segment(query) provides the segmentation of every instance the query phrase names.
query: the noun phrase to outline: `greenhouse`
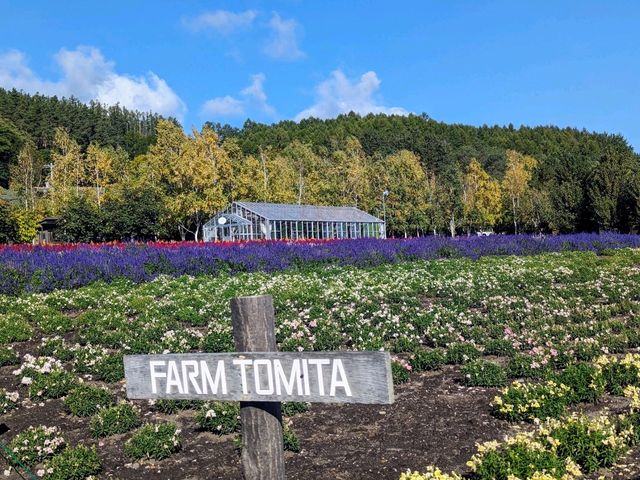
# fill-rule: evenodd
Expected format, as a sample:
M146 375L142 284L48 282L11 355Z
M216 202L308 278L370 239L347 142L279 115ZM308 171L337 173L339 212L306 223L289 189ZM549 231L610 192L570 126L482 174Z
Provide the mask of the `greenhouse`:
M215 215L204 227L204 241L211 241L285 239L332 239L355 238L385 238L386 232L384 221L355 207L321 206L263 203L235 201L224 210Z

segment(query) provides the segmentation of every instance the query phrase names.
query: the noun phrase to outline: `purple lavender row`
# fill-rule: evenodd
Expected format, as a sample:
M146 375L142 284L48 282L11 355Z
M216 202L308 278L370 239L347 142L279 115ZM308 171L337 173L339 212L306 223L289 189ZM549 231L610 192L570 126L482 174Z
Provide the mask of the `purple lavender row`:
M575 234L539 237L531 235L497 235L486 237L432 237L381 240L375 239L344 240L325 243L309 243L279 242L220 245L213 244L199 245L186 243L169 248L152 244L106 245L99 247L86 245L63 251L38 247L28 250L0 249L0 293L17 294L24 292L40 292L80 287L96 281L111 281L118 278L126 278L136 282L149 281L162 274L173 276L187 275L217 275L223 272L231 273L261 271L271 272L324 265L332 265L365 267L410 260L464 257L475 259L489 255L533 255L545 252L574 251L597 251L627 247L640 247L640 235L604 233L600 234Z

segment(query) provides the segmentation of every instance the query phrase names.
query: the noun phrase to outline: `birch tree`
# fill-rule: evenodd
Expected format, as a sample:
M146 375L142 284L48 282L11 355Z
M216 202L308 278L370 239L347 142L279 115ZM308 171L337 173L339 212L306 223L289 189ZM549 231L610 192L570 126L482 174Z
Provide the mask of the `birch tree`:
M39 185L41 176L42 166L36 155L36 151L34 143L30 141L23 146L18 155L16 164L10 166L10 188L18 193L22 199L25 209L33 211L36 207L36 189Z
M483 169L478 161L474 159L470 163L468 167L464 178L463 199L463 209L468 233L473 228L478 229L487 227L492 228L496 223L500 217L502 212L502 204L500 183L494 179Z
M59 213L74 195L79 195L81 187L85 179L85 166L84 157L78 144L73 140L65 129L58 127L55 131L51 166L49 176L49 197L51 204L52 213Z
M534 170L537 165L537 160L530 156L525 155L513 150L507 150L506 154L507 158L507 162L505 174L502 183L502 190L505 194L505 198L509 203L514 229L514 233L518 235L520 219L521 201L527 193L530 187L529 184L531 180Z

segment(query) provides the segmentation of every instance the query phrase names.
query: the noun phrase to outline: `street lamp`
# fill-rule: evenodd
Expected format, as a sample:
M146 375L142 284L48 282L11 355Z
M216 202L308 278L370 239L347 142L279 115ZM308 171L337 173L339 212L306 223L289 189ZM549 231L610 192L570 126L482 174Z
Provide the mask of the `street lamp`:
M386 190L382 192L383 215L384 229L385 229L384 234L384 238L386 238L386 230L387 226L386 219L386 204L385 199L389 194L389 192L390 191Z

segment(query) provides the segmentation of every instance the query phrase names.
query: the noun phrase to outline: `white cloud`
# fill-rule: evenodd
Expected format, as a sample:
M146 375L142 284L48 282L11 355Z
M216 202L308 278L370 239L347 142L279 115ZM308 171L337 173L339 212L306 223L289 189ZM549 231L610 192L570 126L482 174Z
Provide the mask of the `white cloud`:
M263 112L269 115L275 115L275 110L267 101L267 96L264 91L263 84L266 78L263 73L259 73L252 76L252 83L241 91L241 94L245 97L246 101L254 105Z
M15 88L27 92L68 97L72 96L84 102L94 100L108 105L119 104L127 108L143 111L152 111L157 113L182 119L186 111L186 106L176 93L171 89L165 81L151 71L145 76L137 77L119 74L114 71L115 63L105 59L99 49L91 47L79 47L74 50L61 49L54 58L62 73L61 78L55 81L40 79L30 68L24 53L14 50L0 55L0 88Z
M252 75L251 84L240 91L240 99L231 96L217 97L209 100L205 102L201 110L202 115L208 115L225 117L242 116L249 110L257 110L270 116L274 116L276 112L274 108L268 103L267 95L264 91L263 84L267 77L262 73Z
M205 102L202 108L202 114L207 114L207 115L228 117L233 116L242 116L245 112L243 102L231 96L224 96L211 99Z
M267 42L263 50L265 54L275 59L290 60L294 60L305 57L305 53L298 47L298 38L300 27L298 23L293 19L283 20L279 14L274 12L268 24L273 33Z
M217 11L205 13L193 18L183 20L183 23L190 29L196 32L204 30L212 30L222 34L229 34L240 29L250 27L257 15L256 10L247 10L243 12L236 13L224 10L217 10Z
M404 115L409 114L405 109L398 107L386 107L378 103L374 94L379 90L381 82L374 71L367 72L360 76L359 80L350 81L340 69L333 71L328 79L321 82L316 88L316 103L298 114L295 118L298 121L306 117L331 118L344 113L354 112L362 115L370 113L380 113Z
M40 92L44 94L53 94L57 86L54 82L43 81L37 78L27 65L27 59L23 52L12 50L8 52L0 55L0 87L7 88L14 88L28 92Z

